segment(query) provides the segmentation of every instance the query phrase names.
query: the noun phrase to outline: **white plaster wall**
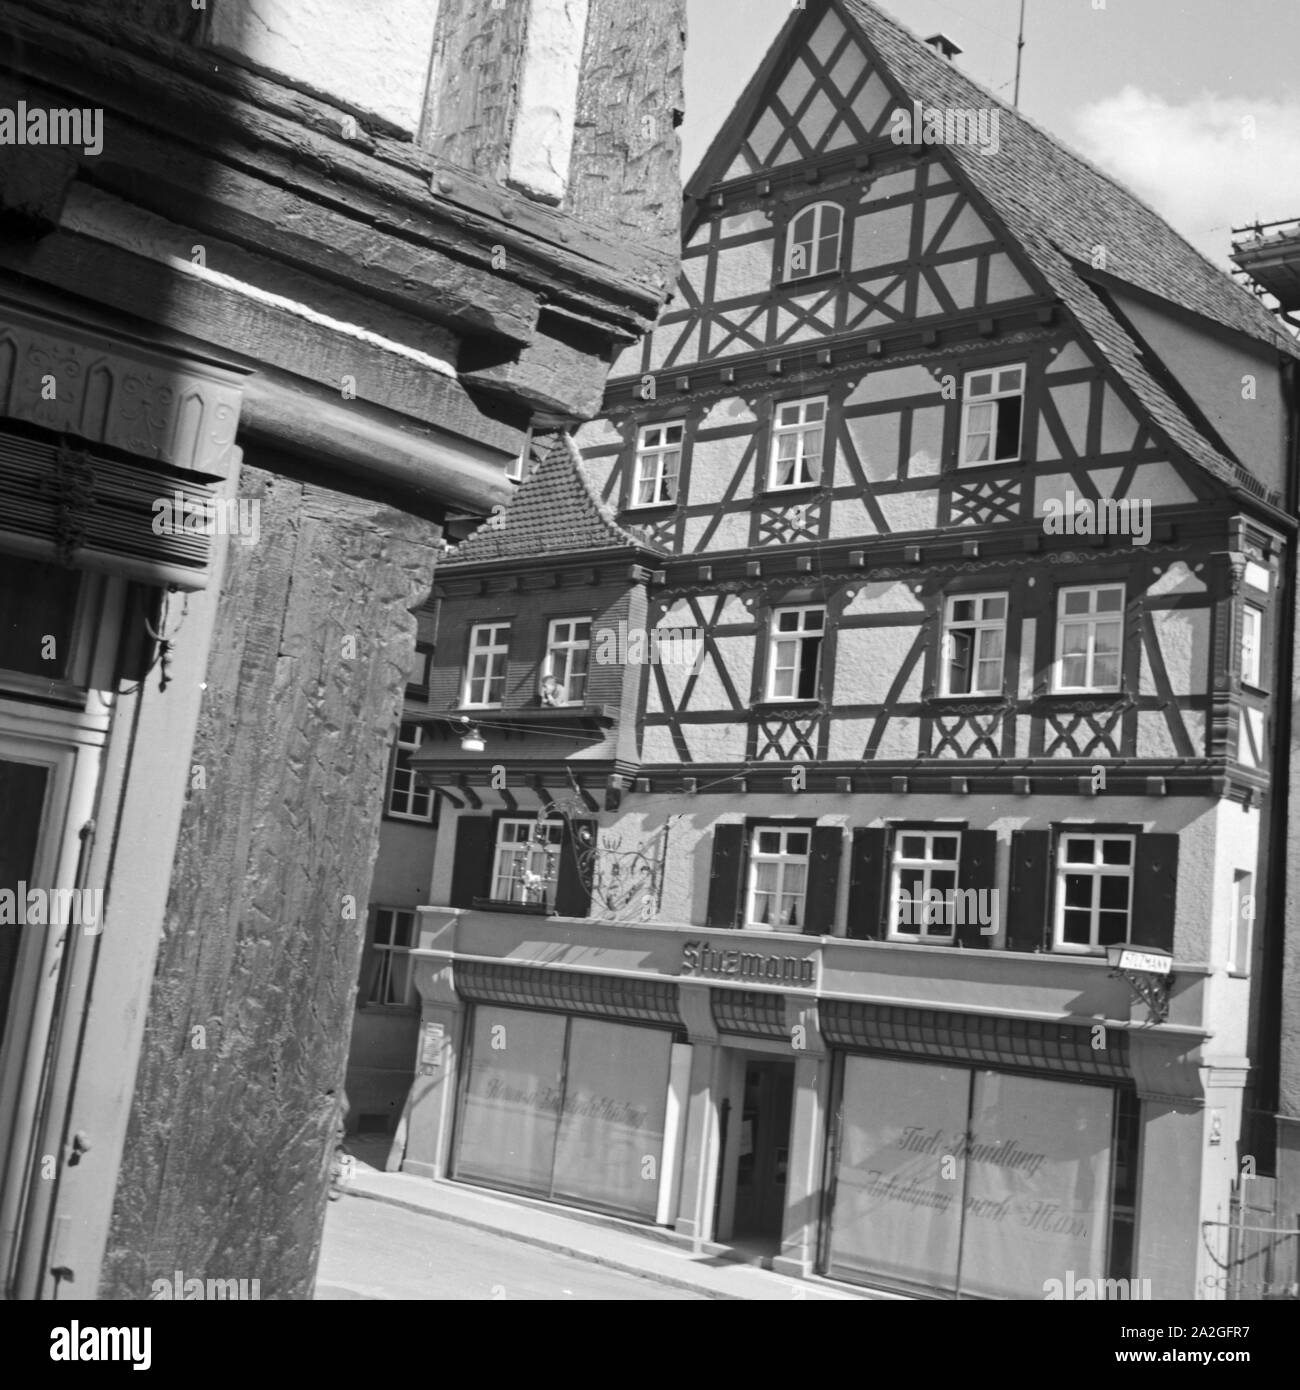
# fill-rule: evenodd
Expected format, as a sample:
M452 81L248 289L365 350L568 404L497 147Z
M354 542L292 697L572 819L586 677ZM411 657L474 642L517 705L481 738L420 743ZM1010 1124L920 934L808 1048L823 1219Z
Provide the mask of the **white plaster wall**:
M757 418L750 406L742 397L729 397L717 401L710 405L700 422L699 431L703 432L713 428L756 423Z
M912 193L916 182L916 169L906 169L884 175L873 182L863 195L861 201L864 206L868 206L872 203Z
M1202 594L1206 592L1207 585L1200 576L1204 573L1205 567L1203 563L1196 565L1194 571L1185 561L1177 560L1155 578L1149 586L1147 592L1150 597L1173 595Z
M744 435L718 439L697 439L692 448L690 468L689 501L693 505L719 502L723 497L750 442ZM750 496L753 488L746 479L738 490L737 497Z
M911 627L885 627L865 629L841 629L838 635L832 703L843 705L883 703L916 637L916 629ZM917 700L920 695L922 662L918 662L898 697L903 701Z
M924 605L919 597L908 584L900 580L884 580L864 583L855 591L843 610L843 617L850 617L872 614L914 613L921 614L924 610Z
M861 500L855 497L835 501L832 508L829 533L832 539L877 535L879 530Z
M938 387L933 376L923 366L914 365L903 367L869 371L846 397L845 406L853 406L871 404L918 396L932 396L937 394Z
M588 10L588 0L530 0L523 67L509 158L509 182L531 195L553 202L560 202L567 192Z
M1001 253L995 253L990 258L987 298L987 302L994 303L1022 298L1030 294L1030 286L1015 268L1008 256Z
M908 463L908 476L913 477L934 476L940 471L942 456L944 409L939 406L915 409L912 416L911 447Z
M749 518L747 512L728 513L722 518L708 547L709 552L743 549L748 548L749 528ZM686 527L686 549L693 550L699 547L701 538L713 519L704 517L687 518Z
M950 251L993 240L991 230L968 203L960 212L955 222L942 243L942 251Z
M1157 611L1150 614L1172 688L1175 694L1203 694L1209 689L1210 613L1204 610ZM1157 693L1148 669L1145 648L1143 654L1142 693Z
M1080 346L1072 340L1064 346L1058 355L1047 368L1048 373L1081 370L1090 368L1092 364Z
M721 248L716 254L715 302L744 296L765 294L772 289L774 266L774 244L770 241Z
M362 15L353 0L249 0L237 5L218 1L210 7L212 45L348 105L375 114L412 134L419 128L439 6L438 0L369 0Z
M1171 464L1160 462L1138 465L1129 495L1134 498L1151 500L1153 506L1191 503L1196 501L1196 495Z
M1138 421L1113 389L1108 386L1104 390L1101 435L1101 449L1102 453L1131 452L1135 444L1138 431Z
M860 213L854 221L850 265L856 271L879 265L887 265L906 259L909 251L912 213L909 207L902 206Z
M895 414L882 414L846 419L845 428L854 446L865 477L872 483L892 480L897 477L897 464L899 449L900 417Z
M683 726L682 733L694 761L705 763L716 762L735 763L744 761L747 732L747 727L738 723L729 723L714 725L687 724Z
M938 497L937 489L926 489L921 491L882 495L876 499L891 532L901 532L937 529Z

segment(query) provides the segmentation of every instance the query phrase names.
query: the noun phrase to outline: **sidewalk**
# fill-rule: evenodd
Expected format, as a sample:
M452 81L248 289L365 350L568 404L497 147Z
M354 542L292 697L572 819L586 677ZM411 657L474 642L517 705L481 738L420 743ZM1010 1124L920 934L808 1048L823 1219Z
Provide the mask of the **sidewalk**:
M352 1177L343 1185L346 1195L377 1201L471 1227L717 1299L835 1301L886 1298L817 1279L794 1279L702 1250L698 1252L676 1235L659 1228L452 1182L386 1172L378 1167L388 1142L351 1137L344 1147L356 1160Z

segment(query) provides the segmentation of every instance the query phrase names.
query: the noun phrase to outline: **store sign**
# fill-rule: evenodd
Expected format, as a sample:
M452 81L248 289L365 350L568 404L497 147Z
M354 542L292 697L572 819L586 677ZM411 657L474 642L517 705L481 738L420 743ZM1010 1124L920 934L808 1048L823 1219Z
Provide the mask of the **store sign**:
M420 1075L427 1076L436 1074L439 1068L443 1043L445 1034L444 1026L440 1023L425 1022L422 1026L421 1045L419 1063Z
M1147 953L1139 950L1125 948L1119 953L1116 968L1120 970L1137 971L1153 974L1166 975L1171 972L1172 959L1169 955Z
M726 977L802 987L814 987L816 978L815 959L810 956L780 955L732 949L719 949L706 941L689 941L683 944L680 971L682 975Z

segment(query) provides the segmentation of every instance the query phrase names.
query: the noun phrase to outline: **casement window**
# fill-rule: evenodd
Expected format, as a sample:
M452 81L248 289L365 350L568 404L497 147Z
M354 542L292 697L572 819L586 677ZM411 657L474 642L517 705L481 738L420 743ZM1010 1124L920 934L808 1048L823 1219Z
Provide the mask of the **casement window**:
M1111 944L1128 940L1131 934L1135 836L1124 834L1096 834L1072 832L1060 834L1056 848L1054 944L1055 949L1098 951Z
M490 895L494 901L549 905L554 904L561 851L562 825L559 820L547 820L502 818L498 823Z
M500 706L504 695L510 630L510 624L481 624L471 628L468 660L462 706L469 708L488 708Z
M814 700L818 697L821 651L824 636L825 610L820 607L797 607L777 610L773 613L769 642L767 698L771 700Z
M843 833L841 827L768 821L743 824L724 823L715 827L705 925L715 928L747 928L819 935L831 933L835 924Z
M821 481L827 405L825 396L777 404L775 411L770 458L768 485L770 491L810 486Z
M403 722L400 726L392 757L387 802L387 815L395 818L429 823L433 817L433 793L431 789L417 787L415 771L410 766L410 758L420 749L423 733L421 727L415 723Z
M1240 642L1240 678L1243 683L1257 688L1261 687L1263 611L1255 605L1246 602L1242 608L1242 620Z
M1123 624L1125 597L1124 584L1065 588L1059 592L1056 637L1056 654L1053 689L1058 692L1109 692L1121 689Z
M454 834L449 905L453 907L522 912L581 918L588 916L591 898L589 851L596 847L597 823L587 818L539 819L520 816L462 814L444 834Z
M809 867L810 833L807 828L786 828L775 826L757 826L752 835L745 919L745 926L797 932L801 930L805 917Z
M952 595L946 600L942 655L943 667L941 689L943 695L994 695L1002 693L1007 613L1007 596L1003 594Z
M933 824L854 828L851 838L847 935L851 938L958 945L965 948L987 948L994 942L1001 922L996 884L997 834L990 830L972 830L959 825Z
M367 983L362 1000L366 1006L414 1007L418 1002L410 953L414 940L414 911L380 907L373 909L373 930L365 976Z
M1014 951L1101 954L1106 944L1122 940L1173 951L1179 851L1179 835L1142 832L1139 827L1092 828L1065 824L1056 831L1029 829L1012 833L1007 919L1007 948Z
M1020 456L1025 387L1025 367L1021 365L970 372L965 377L960 466L968 466L1018 461Z
M785 281L794 281L835 271L840 267L844 218L843 209L836 203L820 202L802 209L791 221L788 235L784 276Z
M569 705L581 704L585 697L590 653L591 619L561 619L550 622L544 675L555 680L555 703Z
M681 464L684 424L677 422L642 426L638 438L635 483L632 506L647 507L671 504L676 501Z
M947 941L953 940L957 905L955 895L959 880L961 834L944 831L938 832L906 829L894 835L889 900L889 939Z

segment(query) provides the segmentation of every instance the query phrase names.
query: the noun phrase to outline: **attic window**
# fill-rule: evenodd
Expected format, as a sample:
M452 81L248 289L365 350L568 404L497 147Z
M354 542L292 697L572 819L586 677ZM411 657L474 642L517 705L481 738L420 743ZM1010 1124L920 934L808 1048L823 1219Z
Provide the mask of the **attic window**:
M785 281L799 280L832 272L839 268L843 227L843 209L836 203L820 202L806 207L795 216L790 225L785 262Z
M969 372L965 377L962 437L961 467L1018 461L1020 457L1026 368L1021 365Z

